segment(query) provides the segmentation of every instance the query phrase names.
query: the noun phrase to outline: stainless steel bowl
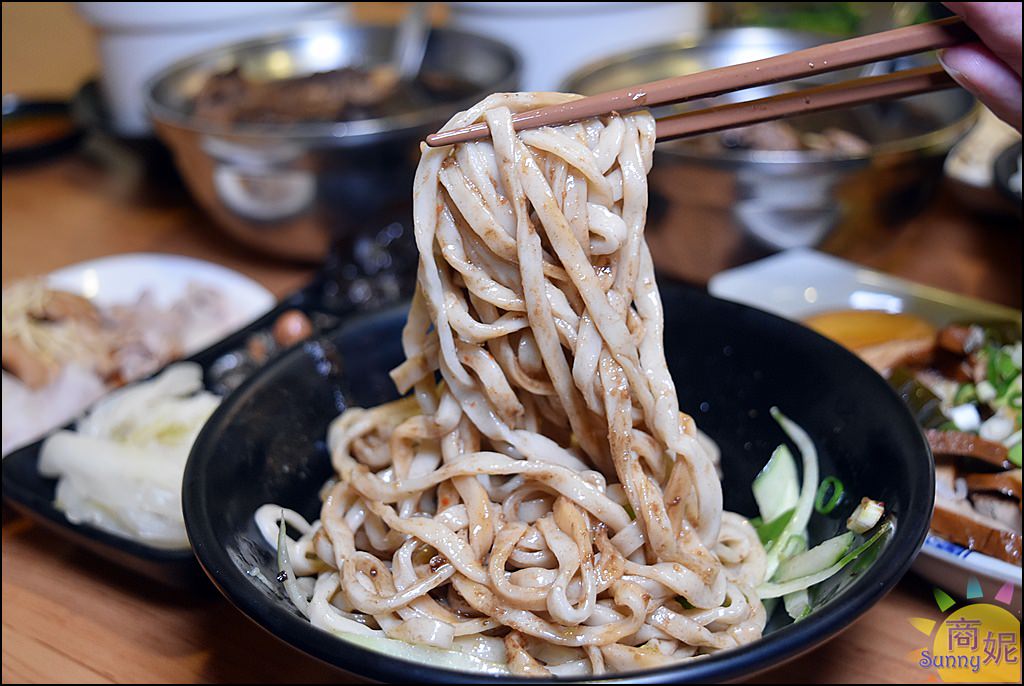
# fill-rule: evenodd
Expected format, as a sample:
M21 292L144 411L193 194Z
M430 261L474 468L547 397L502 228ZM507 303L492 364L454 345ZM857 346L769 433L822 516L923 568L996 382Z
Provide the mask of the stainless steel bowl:
M391 28L312 23L292 33L231 45L179 62L155 77L147 86L147 106L158 135L172 149L179 169L196 199L233 237L272 256L305 261L321 261L332 248L348 254L358 251L360 237L374 242L395 219L407 215L413 176L419 156L419 142L454 114L494 91L515 90L521 61L512 49L497 41L447 29L432 30L422 69L463 80L478 89L465 99L382 118L336 123L218 125L192 116L192 103L209 76L236 68L252 79L281 79L352 66L371 66L389 61L396 32Z
M784 248L814 246L839 252L852 241L870 240L922 207L932 193L947 151L970 127L978 113L972 96L958 89L885 103L789 119L798 130L817 131L833 126L855 133L871 145L868 154L841 157L814 151L723 150L709 155L686 141L662 142L651 179L653 215L659 207L672 208L672 222L653 222L651 241L667 249L654 251L673 264L660 265L679 276L703 282L717 270ZM563 90L588 94L662 78L754 60L827 42L827 37L781 29L743 28L713 32L699 42L659 45L617 56L582 68L567 80ZM732 94L724 100L746 100L776 93L789 86L779 84ZM817 84L864 75L861 70L847 70L803 80L805 84ZM887 68L903 68L919 63L922 58L901 60ZM686 253L671 246L688 245Z

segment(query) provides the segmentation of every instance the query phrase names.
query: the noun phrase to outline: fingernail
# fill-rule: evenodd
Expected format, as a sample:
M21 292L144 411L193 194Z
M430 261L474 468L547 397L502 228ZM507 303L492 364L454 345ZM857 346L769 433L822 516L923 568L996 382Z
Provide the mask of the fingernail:
M963 88L969 91L973 92L973 85L968 77L955 66L951 63L946 54L948 50L940 50L937 54L938 61L951 77Z

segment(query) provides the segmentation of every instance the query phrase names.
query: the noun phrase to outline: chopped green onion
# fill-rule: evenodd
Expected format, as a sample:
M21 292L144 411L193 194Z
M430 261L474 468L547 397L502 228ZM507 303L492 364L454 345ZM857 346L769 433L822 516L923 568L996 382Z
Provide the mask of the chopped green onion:
M977 406L971 403L965 403L950 408L949 415L959 431L968 432L977 432L981 424L981 416Z
M1012 359L1011 354L1000 348L996 357L996 371L1001 379L1012 380L1018 373L1018 369Z
M869 498L864 497L854 511L847 520L847 528L854 533L862 534L873 528L878 522L884 514L884 504Z
M834 476L827 476L821 483L817 492L815 503L815 509L819 514L826 515L833 511L842 499L844 492L843 482ZM827 500L825 496L829 496Z
M957 389L953 401L953 405L960 405L966 403L975 401L977 398L977 391L975 385L971 383L961 385Z
M975 389L977 398L979 402L989 403L996 399L997 392L994 386L987 380L983 380L976 385Z
M1014 379L1019 376L1019 371L1013 361L1012 355L1001 348L995 346L988 348L987 380L995 387L998 396L1003 396L1012 387Z

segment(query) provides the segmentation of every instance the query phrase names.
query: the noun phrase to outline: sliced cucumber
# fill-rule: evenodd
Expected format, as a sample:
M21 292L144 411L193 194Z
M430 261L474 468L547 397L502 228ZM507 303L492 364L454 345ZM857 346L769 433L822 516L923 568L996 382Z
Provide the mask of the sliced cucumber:
M834 565L849 551L854 539L854 533L847 532L833 538L829 539L814 547L781 562L775 577L775 581L783 582L813 574Z
M797 447L801 455L803 468L802 483L793 515L773 545L767 549L766 570L766 579L773 578L790 538L795 535L804 535L813 507L819 480L819 468L816 448L809 436L801 427L783 415L776 407L770 409L773 417Z
M762 544L767 547L778 538L792 517L795 510L790 509L772 521L765 523L761 522L759 517L757 523L751 521L755 528Z
M886 521L879 527L878 531L854 550L844 555L840 560L830 567L809 575L782 582L773 582L762 584L758 589L758 595L763 599L782 597L808 588L828 579L873 546L894 527L890 521Z
M799 497L799 484L795 461L789 448L784 444L777 447L768 462L753 482L752 490L763 521L770 523L776 520L786 512L795 508Z
M783 600L786 611L793 620L798 621L809 615L811 611L810 599L808 590L803 589L784 596Z
M789 537L780 551L780 560L784 560L803 553L808 550L808 542L805 534L799 533Z

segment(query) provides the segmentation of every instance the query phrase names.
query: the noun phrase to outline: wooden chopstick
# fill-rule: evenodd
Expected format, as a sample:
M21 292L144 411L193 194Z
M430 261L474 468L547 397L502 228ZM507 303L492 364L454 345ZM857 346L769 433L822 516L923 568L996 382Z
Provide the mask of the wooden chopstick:
M515 130L562 124L611 113L714 96L762 85L781 82L931 50L949 47L977 39L958 16L945 19L862 36L754 61L661 80L583 98L563 104L520 113L512 117ZM427 145L434 147L488 137L487 124L479 123L467 127L433 134L426 138Z
M749 101L696 110L656 120L657 140L667 140L755 124L786 117L854 106L871 102L900 98L954 87L958 85L939 64L811 88Z

